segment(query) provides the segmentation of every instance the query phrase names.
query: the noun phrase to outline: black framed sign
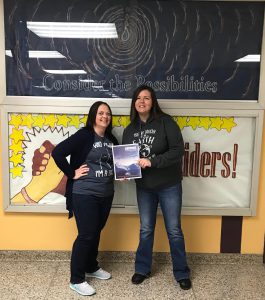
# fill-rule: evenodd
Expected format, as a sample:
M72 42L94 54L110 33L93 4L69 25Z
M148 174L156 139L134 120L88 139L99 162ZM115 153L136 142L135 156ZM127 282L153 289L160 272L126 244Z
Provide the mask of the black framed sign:
M106 98L130 98L136 86L146 84L153 87L159 99L201 99L222 100L258 100L261 50L263 26L264 2L230 1L177 1L169 0L163 1L93 0L87 1L53 0L4 0L6 67L6 84L7 96L40 96Z

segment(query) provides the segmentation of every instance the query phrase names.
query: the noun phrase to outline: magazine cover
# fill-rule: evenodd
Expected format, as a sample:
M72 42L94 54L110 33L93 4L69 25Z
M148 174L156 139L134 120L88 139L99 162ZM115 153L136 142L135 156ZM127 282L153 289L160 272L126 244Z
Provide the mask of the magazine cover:
M123 145L117 145L112 147L114 166L114 168L115 180L130 179L140 178L142 177L141 173L141 169L139 165L138 166L139 154L139 145L137 144L127 144Z

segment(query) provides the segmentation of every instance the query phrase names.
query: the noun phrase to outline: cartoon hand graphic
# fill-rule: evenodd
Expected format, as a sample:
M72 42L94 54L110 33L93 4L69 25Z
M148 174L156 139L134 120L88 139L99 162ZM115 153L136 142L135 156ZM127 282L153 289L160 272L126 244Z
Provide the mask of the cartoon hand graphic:
M20 192L11 199L11 202L15 204L24 203L31 203L35 204L41 200L44 196L50 192L55 192L60 194L64 194L65 187L66 181L66 177L63 173L57 166L51 156L51 152L55 146L47 140L43 142L40 148L35 150L33 159L32 172L32 179L27 186L23 187Z

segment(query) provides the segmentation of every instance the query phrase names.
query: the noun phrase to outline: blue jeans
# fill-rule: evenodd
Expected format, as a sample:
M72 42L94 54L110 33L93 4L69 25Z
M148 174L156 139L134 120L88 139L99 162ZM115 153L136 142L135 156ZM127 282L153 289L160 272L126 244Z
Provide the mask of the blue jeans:
M173 272L174 276L177 281L181 279L189 278L190 271L186 259L185 245L184 238L181 227L181 223L182 191L182 186L180 182L175 185L170 187L155 190L149 189L137 188L137 199L140 216L140 242L136 253L135 268L135 272L141 274L145 275L151 271L153 246L154 238L154 233L156 222L157 208L159 203L162 211L169 242L173 268Z

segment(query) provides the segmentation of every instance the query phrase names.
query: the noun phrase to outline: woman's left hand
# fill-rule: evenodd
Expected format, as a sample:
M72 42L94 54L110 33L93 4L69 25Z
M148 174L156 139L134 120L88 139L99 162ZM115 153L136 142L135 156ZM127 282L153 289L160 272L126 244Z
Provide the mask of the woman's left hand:
M144 168L149 167L151 167L151 161L149 159L145 158L142 158L138 160L138 163L140 167L144 169Z

